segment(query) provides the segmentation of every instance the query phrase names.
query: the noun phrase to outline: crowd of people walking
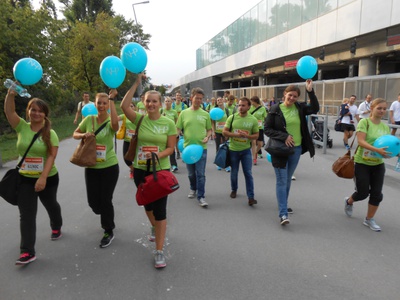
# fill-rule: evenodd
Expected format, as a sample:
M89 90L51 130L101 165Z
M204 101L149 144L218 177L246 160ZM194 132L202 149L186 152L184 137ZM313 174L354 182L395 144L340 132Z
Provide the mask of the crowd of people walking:
M96 165L84 169L85 186L88 205L96 215L100 215L100 225L103 231L99 244L101 249L110 246L115 237L113 194L119 178L120 169L113 142L121 120L124 124L123 141L123 154L127 153L132 135L138 134L136 154L132 161L125 159L130 176L136 186L142 183L146 175L152 174L149 168L152 152L159 157L158 171L163 170L178 172L178 162L180 157L179 142L183 137L185 147L192 144L199 145L204 149L200 158L196 163L186 163L188 183L180 182L182 188L187 187L188 199L195 199L200 207L207 208L209 204L206 199L206 170L208 141L213 138L217 152L222 143L229 141L231 165L224 170L230 174L230 198L236 198L238 194L239 165L242 165L248 206L257 205L252 169L256 165L266 138L275 140L291 150L290 154L274 152L270 153L276 179L275 190L279 221L282 226L290 224L289 216L293 211L288 204L293 175L302 155L308 152L311 159L315 154L314 145L307 126L307 117L318 112L320 108L311 80L306 81L304 87L309 101L300 101L301 90L298 86L290 85L284 90L282 101L265 101L256 96L236 98L227 91L224 96L205 101L205 92L200 88L193 88L187 104L179 91L174 98L166 97L163 103L160 92L149 90L135 106L132 99L144 76L140 73L135 82L124 96L121 103L122 115L118 116L114 101L119 93L114 88L107 93L97 93L94 102L98 115L81 117L82 108L91 102L88 92L83 94L83 100L78 105L74 124L78 124L72 138L80 140L94 135L96 140ZM59 145L57 134L51 128L48 105L42 99L34 98L27 105L25 119L17 115L15 108L15 92L9 89L4 104L4 110L8 121L18 135L17 150L20 157L27 151L25 162L19 173L21 180L18 202L21 232L20 255L16 262L17 265L25 265L35 260L36 215L38 199L42 202L49 216L52 241L61 238L63 221L57 197L59 178L55 162ZM382 120L386 113L388 105L384 99L378 98L374 100L369 94L359 107L355 106L356 96L352 94L342 106L341 119L344 147L349 150L349 139L356 133L358 145L355 155L355 191L345 198L345 214L351 218L354 203L369 198L367 213L363 223L374 231L381 231L374 218L383 197L382 193L385 170L384 158L390 154L383 148L377 148L373 146L375 140L385 134L396 133L395 127L391 130ZM154 263L155 268L165 268L166 259L163 251L167 227L167 209L168 197L166 196L143 207L151 226L148 240L155 242ZM393 102L389 110L390 124L400 125L400 93L397 101ZM224 115L218 120L211 120L210 111L219 107ZM373 152L377 153L382 157L370 156Z

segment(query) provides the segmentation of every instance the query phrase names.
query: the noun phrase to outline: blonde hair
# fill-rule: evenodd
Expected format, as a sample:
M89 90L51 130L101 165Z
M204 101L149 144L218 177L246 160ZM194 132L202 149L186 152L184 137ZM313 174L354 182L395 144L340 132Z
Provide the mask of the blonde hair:
M150 90L146 92L144 96L145 101L149 95L153 94L157 95L160 103L161 103L161 95L158 91L152 90Z
M371 102L371 106L370 104L371 110L372 110L378 105L382 103L387 103L387 101L385 99L381 98L377 98L372 101Z
M350 99L349 101L349 98L345 98L342 100L342 104L346 104L349 103Z

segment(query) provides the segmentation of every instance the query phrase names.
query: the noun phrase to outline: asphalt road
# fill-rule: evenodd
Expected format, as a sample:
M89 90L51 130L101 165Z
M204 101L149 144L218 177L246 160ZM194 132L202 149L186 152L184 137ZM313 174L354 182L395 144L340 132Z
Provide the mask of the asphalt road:
M206 190L206 201L210 204L208 209L201 208L195 200L186 198L189 190L186 168L180 160L177 176L181 186L179 190L170 196L168 206L168 224L166 245L167 267L157 271L153 265L154 244L147 241L150 228L143 209L137 206L134 197L135 187L122 160L122 142L117 143L121 172L114 197L116 229L116 238L108 248L100 249L98 245L102 235L99 218L88 208L82 169L71 164L68 160L78 142L71 139L61 142L56 162L60 172L59 200L64 218L63 237L55 242L50 240L49 218L40 204L37 219L37 260L28 266L20 267L13 265L19 254L19 223L18 210L4 201L0 202L1 241L0 246L0 300L29 299L87 299L264 299L316 299L320 300L355 299L399 299L400 265L400 224L399 185L400 173L387 169L384 188L384 199L375 219L382 228L381 233L374 232L362 224L367 208L367 201L355 204L353 217L348 219L343 210L344 200L354 189L352 180L339 179L331 171L332 162L345 152L341 140L341 134L331 131L334 147L323 154L320 148L313 160L304 154L295 173L297 180L293 182L289 202L295 213L290 216L291 224L283 227L279 223L275 193L275 178L272 166L264 157L253 168L257 205L249 208L245 194L243 173L239 173L240 184L237 199L230 199L229 173L218 171L212 163L215 153L214 141L209 141ZM0 171L1 176L17 162L9 162Z

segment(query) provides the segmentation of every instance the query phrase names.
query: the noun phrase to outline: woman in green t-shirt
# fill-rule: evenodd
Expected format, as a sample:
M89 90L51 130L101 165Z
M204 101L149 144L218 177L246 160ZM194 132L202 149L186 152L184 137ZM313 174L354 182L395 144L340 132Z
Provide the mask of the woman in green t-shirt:
M96 135L96 165L92 167L85 167L85 179L88 202L94 213L100 215L101 219L101 226L104 230L104 234L100 242L100 248L108 247L114 239L114 235L113 231L115 227L114 218L113 195L119 176L119 169L118 160L113 145L114 136L119 127L118 116L115 108L114 99L118 93L115 89L111 89L109 95L105 93L97 93L95 103L98 112L98 116L87 116L79 125L73 134L73 139L83 139L91 135L101 126L105 124L104 128ZM110 115L107 111L110 110Z
M21 235L20 250L20 256L15 265L25 265L36 260L35 251L36 229L36 217L39 197L50 218L50 223L52 231L51 237L52 241L61 238L62 219L60 206L57 200L57 193L59 182L59 178L58 171L55 165L55 160L58 152L59 142L57 134L51 128L51 124L48 117L50 112L49 107L46 102L40 99L36 98L31 99L27 106L26 113L28 122L18 116L15 110L15 98L16 92L9 88L4 104L4 109L7 119L11 126L17 133L17 150L20 158L24 155L36 133L40 132L39 136L32 145L27 154L23 164L19 170L20 178L20 183L18 187L18 196L17 201L20 214L20 231Z
M162 106L160 93L156 91L146 91L144 102L147 114L143 118L138 130L138 140L136 152L136 156L134 160L134 181L137 187L144 180L145 176L153 173L147 167L147 163L151 157L151 152L155 152L159 158L160 164L156 169L163 170L170 170L170 165L169 156L173 153L176 141L177 132L174 121L166 117L161 115L160 110ZM163 251L167 222L166 217L167 195L145 206L145 212L152 226L152 232L150 237L150 241L156 241L155 265L156 268L162 268L166 266L165 258ZM129 102L141 81L143 75L139 74L137 79L130 89L129 89L121 103L121 107L127 118L133 123L137 125L143 115L135 112L129 109Z
M390 134L390 129L388 125L382 122L382 118L386 115L387 105L386 99L378 98L371 102L370 110L371 110L369 118L365 118L360 121L357 126L357 140L359 146L354 157L355 165L355 180L356 188L350 197L345 197L345 212L348 217L352 217L353 207L353 203L366 199L369 195L369 200L367 214L363 222L364 225L369 227L372 231L381 231L380 226L376 224L374 217L383 198L382 189L384 181L385 167L382 157L386 158L390 154L383 148L377 148L373 146L375 140L381 136ZM378 153L380 157L375 154Z

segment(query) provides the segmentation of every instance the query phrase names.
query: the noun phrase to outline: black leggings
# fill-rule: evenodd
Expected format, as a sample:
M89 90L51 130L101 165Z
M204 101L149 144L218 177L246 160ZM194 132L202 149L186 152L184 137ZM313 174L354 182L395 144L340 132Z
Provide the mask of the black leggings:
M59 182L59 173L47 178L46 186L44 190L36 193L34 188L37 178L30 178L20 175L21 181L18 191L18 206L20 214L20 222L21 240L20 247L21 253L26 252L31 254L35 254L36 228L36 220L38 205L38 198L39 198L46 210L50 218L50 226L52 230L59 230L62 225L61 207L57 201L57 193Z
M166 207L167 205L167 200L168 196L165 196L149 204L144 206L146 211L152 211L155 219L157 221L161 221L166 219L166 215L167 211ZM152 174L152 172L148 172L141 169L134 168L134 180L136 187L142 182L143 182L145 177L150 174Z
M85 177L87 197L89 206L91 207L94 213L100 215L101 219L101 225L105 232L111 233L115 227L114 218L114 209L112 201L114 192L119 176L119 165L117 164L107 168L99 169L85 168Z
M369 204L378 207L383 198L382 189L384 181L385 170L385 166L383 163L375 166L370 166L363 164L355 163L355 179L356 191L352 195L353 201L360 201L366 199L369 195Z

